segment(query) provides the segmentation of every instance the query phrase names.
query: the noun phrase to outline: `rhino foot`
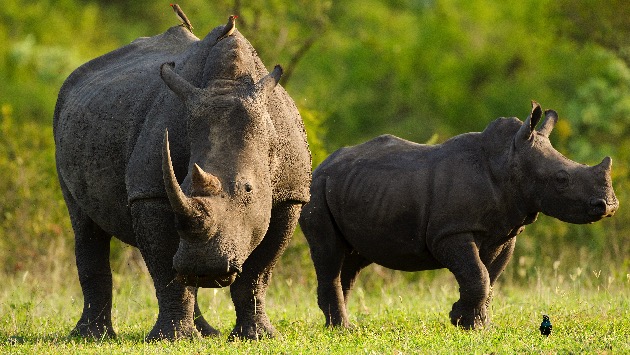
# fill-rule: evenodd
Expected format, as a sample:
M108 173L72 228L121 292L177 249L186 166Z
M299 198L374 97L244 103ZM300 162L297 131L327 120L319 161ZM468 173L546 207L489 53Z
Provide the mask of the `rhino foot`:
M77 337L98 339L115 338L116 334L111 324L106 324L94 322L84 322L80 320L75 327L70 333L70 337Z
M190 338L198 338L202 336L202 335L193 324L186 325L181 323L177 325L173 322L166 322L162 323L158 322L144 340L148 342L163 340L174 340Z
M456 326L460 327L464 329L481 329L489 323L489 319L486 312L485 305L480 309L465 309L459 305L459 302L456 302L453 306L452 310L449 314L452 324Z
M277 333L274 327L270 324L269 320L265 322L262 322L241 324L237 324L229 335L228 340L233 341L237 339L246 340L260 340L266 338L274 338Z

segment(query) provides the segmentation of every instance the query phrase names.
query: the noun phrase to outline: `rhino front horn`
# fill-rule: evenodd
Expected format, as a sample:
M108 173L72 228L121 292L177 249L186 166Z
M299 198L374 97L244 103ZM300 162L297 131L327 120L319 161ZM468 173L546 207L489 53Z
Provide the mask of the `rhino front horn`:
M179 215L191 216L195 214L195 211L189 199L183 192L176 178L172 164L169 146L168 133L166 129L163 142L162 163L163 178L166 192L170 203L175 213Z

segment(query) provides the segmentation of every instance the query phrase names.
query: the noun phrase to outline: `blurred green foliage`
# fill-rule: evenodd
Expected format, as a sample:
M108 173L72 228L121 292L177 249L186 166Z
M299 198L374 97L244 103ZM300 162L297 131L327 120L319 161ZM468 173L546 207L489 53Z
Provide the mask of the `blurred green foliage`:
M630 18L620 15L630 11L630 2L525 0L517 2L470 0L396 0L294 1L270 0L255 2L189 0L180 4L194 25L196 35L201 37L226 21L230 13L240 14L237 27L252 43L269 69L278 62L287 68L282 83L297 102L308 131L315 166L338 147L358 143L387 132L418 142L439 142L459 133L482 130L491 120L501 116L526 117L531 99L558 111L561 118L551 138L558 150L573 160L593 165L609 154L613 159L613 181L622 207L615 217L589 226L577 226L542 217L519 238L516 254L506 273L508 281L534 274L537 267L588 265L594 268L611 268L624 275L630 271L630 217L624 210L630 188ZM46 1L6 0L0 9L0 215L0 274L12 274L25 270L44 270L59 264L72 264L72 233L55 174L51 123L57 92L68 74L82 63L128 43L139 36L153 36L178 23L167 2L51 0ZM297 237L287 254L306 258L304 239ZM129 258L122 246L116 246L114 260Z

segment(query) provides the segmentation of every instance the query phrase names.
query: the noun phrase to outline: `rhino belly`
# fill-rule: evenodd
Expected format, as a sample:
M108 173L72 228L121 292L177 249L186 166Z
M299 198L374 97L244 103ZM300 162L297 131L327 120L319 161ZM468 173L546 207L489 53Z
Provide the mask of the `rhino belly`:
M135 237L133 233L129 205L128 207L125 191L120 189L120 185L112 184L115 180L110 174L102 173L105 179L88 179L84 176L76 176L76 174L69 174L70 178L61 177L82 212L88 215L97 225L110 234L127 243L135 246ZM60 168L60 174L65 176L63 168ZM87 170L87 176L95 175Z
M61 179L82 212L86 214L105 231L131 245L135 245L135 239L132 228L130 210L128 204L125 183L125 164L122 144L111 135L104 137L103 132L107 132L103 127L92 129L88 126L66 117L65 121L61 119L55 135L57 168Z
M426 229L426 223L423 218L425 207L418 195L409 193L409 186L378 183L369 183L368 179L359 177L364 175L355 175L364 181L357 181L353 184L337 184L330 182L327 198L331 212L344 238L357 252L373 262L386 267L399 270L414 271L442 268L428 250L424 233ZM387 181L396 181L389 178ZM332 191L344 191L336 193Z
M347 226L341 228L343 232L343 236L356 252L371 261L375 263L391 269L407 271L416 271L438 269L443 267L431 254L425 245L424 238L422 238L415 232L402 226L398 226L393 228L385 228L372 225L372 226L348 228Z

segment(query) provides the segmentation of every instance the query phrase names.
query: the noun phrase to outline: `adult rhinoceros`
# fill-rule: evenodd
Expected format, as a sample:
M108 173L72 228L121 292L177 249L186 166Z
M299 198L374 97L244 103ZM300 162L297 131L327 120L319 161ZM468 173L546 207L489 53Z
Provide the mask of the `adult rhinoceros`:
M515 244L515 238L527 224L534 222L539 212L573 223L589 223L614 214L618 206L611 182L611 159L607 156L598 166L588 167L569 160L553 148L548 137L557 119L556 111L548 110L539 130L534 129L543 115L539 104L533 103L532 114L523 122L515 118L501 118L494 121L481 133L467 133L433 146L416 144L390 135L381 136L363 144L338 150L329 157L314 171L310 202L303 208L300 224L310 246L318 282L318 303L326 318L326 325L348 326L346 304L355 279L361 269L373 262L397 270L414 271L447 268L454 274L460 287L460 299L454 304L450 313L451 322L465 328L481 327L488 322L487 309L491 299L492 287L511 257Z
M196 301L197 287L222 287L230 285L236 312L236 324L230 336L254 339L275 333L265 312L265 294L272 269L290 239L302 206L309 199L310 157L301 118L291 98L277 83L282 72L278 66L269 75L249 42L239 33L217 42L222 25L200 40L180 26L154 37L141 38L126 46L88 62L73 72L61 88L54 116L54 130L58 175L75 234L76 261L84 299L83 313L72 334L97 337L115 335L111 322L112 280L109 262L110 240L112 236L139 248L154 282L159 306L158 320L146 339L190 337L196 334L211 335L219 333L203 319Z

